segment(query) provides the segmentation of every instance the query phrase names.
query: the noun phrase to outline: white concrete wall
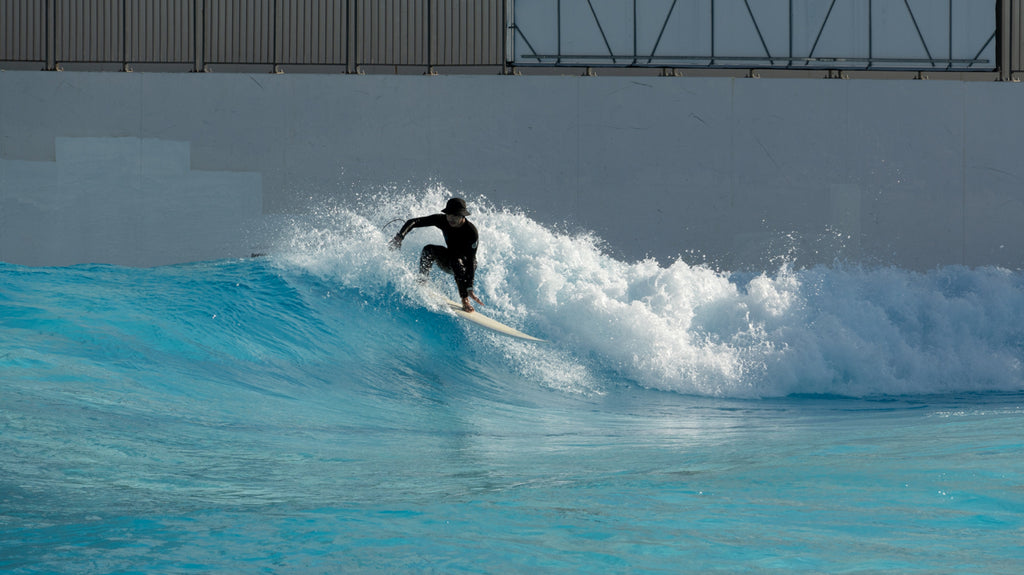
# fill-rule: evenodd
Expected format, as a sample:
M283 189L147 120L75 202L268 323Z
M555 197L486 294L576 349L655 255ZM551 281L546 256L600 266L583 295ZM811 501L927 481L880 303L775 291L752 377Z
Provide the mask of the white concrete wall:
M106 262L141 266L195 259L213 259L246 250L246 229L260 221L262 205L260 174L253 172L207 172L191 170L188 143L133 137L79 138L57 137L55 143L55 162L0 159L0 209L4 210L0 234L0 260L32 264L61 265L90 262Z
M92 261L146 265L241 255L259 247L253 217L306 208L311 197L347 195L392 184L414 189L435 180L470 198L483 194L496 203L525 209L544 222L594 230L622 258L707 259L729 269L767 267L774 256L796 256L798 263L829 262L836 257L922 269L949 264L1024 266L1023 132L1019 120L1024 88L1017 84L933 81L692 78L180 74L7 72L0 72L0 259L13 263L58 264ZM156 178L160 161L137 150L164 149L185 179ZM62 145L104 156L100 165L89 159L63 160ZM71 195L90 207L54 208ZM139 223L139 217L156 209L167 216Z

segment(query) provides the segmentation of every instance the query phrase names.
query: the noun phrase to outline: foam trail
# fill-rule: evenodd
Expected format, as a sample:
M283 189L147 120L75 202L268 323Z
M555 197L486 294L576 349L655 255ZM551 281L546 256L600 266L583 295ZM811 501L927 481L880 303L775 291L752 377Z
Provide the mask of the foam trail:
M551 341L548 346L525 346L482 336L473 340L504 356L517 370L556 388L600 393L609 379L594 374L610 372L642 386L687 394L738 397L767 397L794 394L887 395L1021 389L1024 385L1024 279L1019 271L951 267L920 273L893 268L826 266L795 270L786 265L757 275L722 272L678 260L665 267L652 260L626 263L606 255L595 236L559 233L544 227L521 212L495 207L484 198L469 198L471 218L481 232L476 291L487 303L486 312L502 321ZM425 228L409 235L401 252L392 252L385 247L398 225L383 229L387 221L438 212L452 192L441 186L414 193L393 192L359 197L352 206L324 206L293 222L279 242L280 261L317 273L323 279L378 296L396 293L407 303L424 306L415 281L415 260L422 244L442 242L439 231ZM450 279L434 278L437 285L451 291Z

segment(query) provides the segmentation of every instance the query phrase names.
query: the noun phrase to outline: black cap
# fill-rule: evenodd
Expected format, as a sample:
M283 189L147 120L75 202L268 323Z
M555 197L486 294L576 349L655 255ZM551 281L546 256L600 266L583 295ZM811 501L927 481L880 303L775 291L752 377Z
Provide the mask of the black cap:
M452 198L447 202L446 206L442 211L442 213L451 215L467 216L471 214L468 212L466 202L460 198Z

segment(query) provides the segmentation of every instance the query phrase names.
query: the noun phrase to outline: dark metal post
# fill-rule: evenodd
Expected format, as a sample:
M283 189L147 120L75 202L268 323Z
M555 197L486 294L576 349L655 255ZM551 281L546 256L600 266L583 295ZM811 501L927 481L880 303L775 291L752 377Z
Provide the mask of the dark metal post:
M868 44L869 48L868 63L868 69L873 68L873 0L869 0L868 5Z
M715 0L710 0L710 40L711 44L710 55L711 56L709 64L712 67L715 63Z
M356 0L348 0L346 8L346 20L345 32L346 40L345 51L346 73L352 74L357 72L356 55L357 44L356 33L357 4Z
M631 65L637 65L637 1L633 0L633 56Z
M45 66L45 70L55 70L57 66L56 57L56 29L55 0L46 0L45 27L46 25L45 54L46 61Z
M996 33L997 37L996 50L996 60L1000 80L1007 81L1012 79L1014 70L1019 67L1020 63L1013 55L1020 55L1020 27L1019 14L1020 0L997 0L996 13ZM1015 10L1018 17L1014 18Z
M278 64L279 60L278 55L278 25L281 19L279 13L277 0L274 0L272 4L271 27L272 52L271 57L271 72L278 72Z
M121 67L122 71L131 71L129 64L128 44L127 37L128 32L127 17L127 0L122 0L122 4L121 8L122 12L121 26L122 24L121 45Z
M512 68L514 56L514 33L513 29L514 21L513 14L509 12L514 4L513 0L503 0L502 5L502 26L504 55L502 69L502 74L509 74Z
M204 25L205 21L204 12L204 0L195 0L194 5L194 63L193 72L203 72L205 68L204 53L204 46L205 32Z
M1010 70L1009 79L1012 80L1015 73L1024 69L1024 15L1022 12L1021 0L1012 0L1009 17L1011 22L1006 26L1010 29L1007 33L1009 38L1008 42L1012 47L1009 65Z
M947 70L953 67L953 62L953 0L949 0L948 5L948 57Z
M788 21L789 27L789 60L786 67L793 67L793 47L794 43L793 30L793 0L789 0L789 17Z
M557 30L557 49L556 64L560 64L561 62L562 47L561 42L561 0L557 0L556 6L557 12L556 20Z

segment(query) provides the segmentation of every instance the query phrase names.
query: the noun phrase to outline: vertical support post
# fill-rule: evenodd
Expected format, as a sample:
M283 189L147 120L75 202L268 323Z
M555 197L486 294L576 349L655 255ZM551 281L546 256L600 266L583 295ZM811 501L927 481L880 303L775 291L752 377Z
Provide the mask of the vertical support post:
M1022 10L1021 0L1012 0L1010 17L1011 21L1010 43L1012 47L1010 62L1010 79L1012 80L1015 73L1024 69L1024 13Z
M57 66L56 57L56 27L55 0L46 0L45 27L46 25L45 54L46 61L45 66L45 70L55 70Z
M121 23L122 27L121 42L121 71L131 71L129 59L128 36L127 0L122 0L121 7Z
M789 0L789 11L788 27L789 43L789 59L787 63L787 67L793 67L793 48L794 44L793 29L793 0Z
M503 74L510 74L514 64L514 0L503 0L503 15L502 26L504 37L504 42L505 54L503 66Z
M637 0L633 0L633 54L632 61L631 65L636 65L637 63Z
M356 39L356 0L346 0L346 21L345 32L346 42L345 51L346 73L352 74L357 72L356 55L356 48L357 44Z
M711 58L708 66L713 66L715 63L715 0L710 0L710 45L711 43L710 54Z
M1014 55L1019 55L1020 43L1020 35L1019 18L1014 18L1014 7L1019 12L1020 0L997 0L997 19L996 26L997 42L996 46L997 52L996 57L1000 81L1008 81L1012 79L1014 68L1020 63L1015 61Z
M557 34L557 50L556 65L561 63L562 46L561 37L562 26L561 23L561 0L557 0L556 4L557 14L556 18Z
M948 54L947 70L951 69L953 65L953 28L954 24L953 13L953 0L948 0Z
M204 53L205 33L204 0L195 0L193 5L194 11L193 17L194 41L193 47L194 51L194 55L193 72L203 72L205 68Z
M869 0L868 5L868 48L869 46L868 65L869 69L873 67L873 0Z

